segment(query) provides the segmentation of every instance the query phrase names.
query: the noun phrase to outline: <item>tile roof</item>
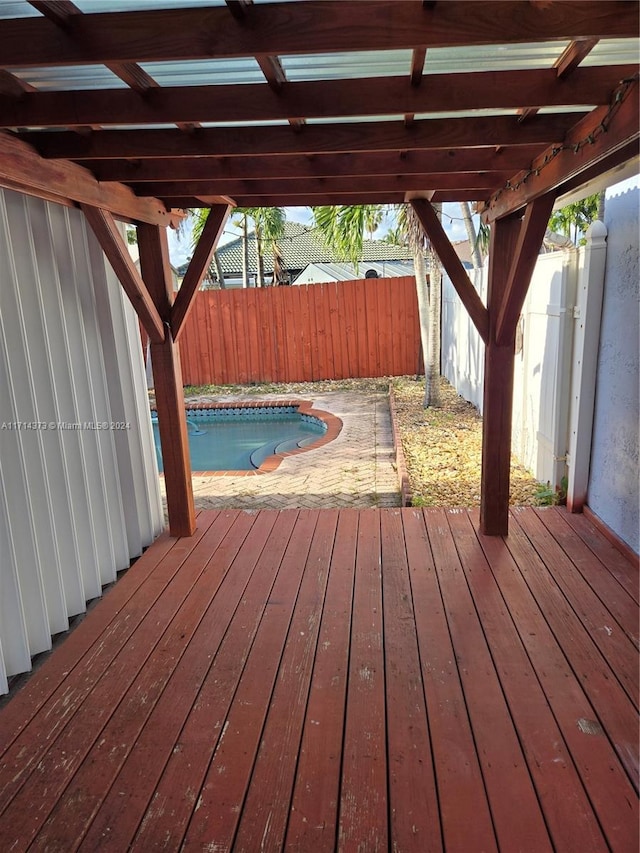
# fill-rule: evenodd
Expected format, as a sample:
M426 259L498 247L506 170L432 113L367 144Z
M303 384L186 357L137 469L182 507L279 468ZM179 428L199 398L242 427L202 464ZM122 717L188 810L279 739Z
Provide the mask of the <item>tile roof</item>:
M285 268L290 272L304 269L309 263L334 262L338 261L334 252L325 246L317 231L311 227L295 222L286 222L283 237L277 242L282 254ZM377 240L364 240L362 261L411 260L411 254L406 246L400 246ZM217 253L225 275L242 274L242 238L238 238L220 247ZM255 234L251 232L248 237L249 247L249 272L255 274L257 270L257 258ZM270 275L273 270L273 260L270 248L266 247L264 255L265 274Z

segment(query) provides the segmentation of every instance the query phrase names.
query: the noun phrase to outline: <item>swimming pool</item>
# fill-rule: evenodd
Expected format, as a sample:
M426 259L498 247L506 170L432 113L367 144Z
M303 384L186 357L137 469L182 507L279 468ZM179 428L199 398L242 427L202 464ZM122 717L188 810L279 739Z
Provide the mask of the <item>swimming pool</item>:
M271 402L258 405L232 405L210 404L206 407L188 408L186 412L191 465L193 473L242 472L257 472L274 469L284 456L317 446L333 436L327 436L329 414L311 410L310 404L296 401L291 403ZM159 471L163 471L158 422L156 412L151 413Z

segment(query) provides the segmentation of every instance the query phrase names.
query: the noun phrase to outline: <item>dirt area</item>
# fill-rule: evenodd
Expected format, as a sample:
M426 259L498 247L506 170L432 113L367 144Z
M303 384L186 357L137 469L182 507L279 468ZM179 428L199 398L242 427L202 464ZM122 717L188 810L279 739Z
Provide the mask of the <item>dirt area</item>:
M478 506L480 499L482 420L475 407L460 397L445 379L441 379L441 408L423 409L424 381L404 377L393 381L397 428L402 442L414 505L429 506ZM539 502L537 494L541 486L530 473L512 457L510 504L515 505L535 505Z
M441 408L423 409L424 381L409 377L383 378L372 379L336 380L311 383L263 384L247 386L207 386L185 389L185 395L220 394L259 395L268 394L297 395L311 400L317 394L335 391L385 392L393 384L396 405L397 427L402 443L414 504L425 506L479 506L480 493L482 420L475 408L459 396L446 380L441 379ZM511 504L516 505L537 505L540 485L523 466L512 460L511 473Z

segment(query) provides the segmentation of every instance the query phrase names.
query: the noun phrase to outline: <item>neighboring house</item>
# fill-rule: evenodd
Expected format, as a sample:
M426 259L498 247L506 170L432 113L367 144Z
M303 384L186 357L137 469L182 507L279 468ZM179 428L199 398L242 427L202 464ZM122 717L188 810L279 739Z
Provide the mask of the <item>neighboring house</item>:
M366 278L386 278L410 276L414 275L413 261L385 261L377 262L369 261L361 263L357 267L351 263L310 263L292 283L296 285L354 280Z
M327 247L313 228L296 222L286 222L283 235L278 241L283 266L287 274L289 283L293 282L309 264L338 262L335 253ZM241 287L243 274L243 238L238 238L218 248L217 254L225 277L225 286L230 287ZM407 248L378 240L365 240L363 244L362 263L393 261L406 261L411 257ZM255 233L251 232L248 237L248 266L250 286L255 286L257 271L257 249ZM273 256L269 245L265 241L264 258L265 281L270 284L273 276Z

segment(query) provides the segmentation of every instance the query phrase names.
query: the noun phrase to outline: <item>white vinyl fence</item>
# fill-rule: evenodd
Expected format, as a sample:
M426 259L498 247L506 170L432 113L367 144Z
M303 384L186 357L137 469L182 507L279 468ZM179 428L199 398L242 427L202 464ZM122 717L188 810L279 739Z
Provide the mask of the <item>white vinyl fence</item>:
M538 260L519 322L516 343L512 442L513 452L540 482L558 486L568 470L567 463L580 399L585 399L586 388L596 380L594 375L584 375L584 320L587 309L598 327L602 292L603 266L593 263L594 256L607 250L599 230L587 247L541 255ZM484 346L446 275L443 290L442 373L463 397L473 403L482 412L484 361ZM476 273L476 288L486 305L487 268ZM591 301L586 305L587 294Z
M69 618L84 611L87 601L95 597L160 533L163 523L137 320L92 234L87 232L81 212L9 191L0 191L0 693L8 691L7 677L31 669L31 656L51 648L53 635L68 629Z

